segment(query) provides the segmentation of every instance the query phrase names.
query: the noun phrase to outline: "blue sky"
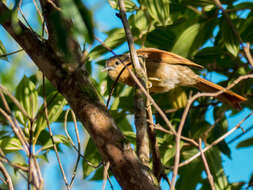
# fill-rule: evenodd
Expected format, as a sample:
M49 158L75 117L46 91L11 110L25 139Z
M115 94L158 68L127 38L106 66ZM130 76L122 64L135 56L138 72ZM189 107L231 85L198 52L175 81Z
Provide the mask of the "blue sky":
M253 171L252 163L253 153L253 148L241 149L236 149L237 141L230 144L229 145L232 151L231 160L225 156L222 156L225 173L228 175L231 182L237 182L241 180L248 181L250 176ZM122 27L121 21L115 15L116 12L107 4L105 0L93 0L91 1L86 1L86 5L94 10L93 12L97 28L96 34L100 39L105 40L105 35L101 33L115 27ZM45 189L61 189L64 185L55 157L54 153L50 151L49 156L50 163L46 163L43 167L43 171L45 179ZM78 182L74 183L73 189L101 189L103 183L99 182L91 182L82 180L78 180ZM21 52L22 64L27 66L31 69L20 69L17 83L21 79L24 74L29 75L36 69L30 59ZM72 151L65 147L63 147L64 153L65 156L61 155L64 162L64 167L67 173L72 170L72 163L76 158ZM33 21L34 15L34 10L33 5L30 0L23 0L24 5L23 10L30 24L35 28L37 24ZM229 129L233 128L236 124L251 111L245 108L244 110L234 116L230 117L230 112L225 113L227 118L228 116ZM8 52L18 49L12 39L8 38L6 33L1 26L0 29L0 39L7 47ZM10 67L9 63L0 60L0 69L2 73ZM208 79L217 82L223 80L222 76L211 74ZM245 129L253 125L253 117L251 117L241 126ZM212 110L210 110L206 117L211 124L213 123ZM128 49L125 43L122 47L117 49L115 53L120 53ZM242 132L239 129L225 140L228 141ZM246 139L253 135L253 130L239 139L239 141ZM55 125L55 132L62 133L62 126ZM112 179L114 189L120 189L120 188L115 179ZM168 188L167 183L162 183L163 190ZM81 125L79 125L80 133L84 134L84 132ZM80 179L83 173L79 172L77 178ZM27 188L20 184L19 189L25 189ZM111 189L107 181L107 185L106 189ZM11 56L10 60L15 59L15 56ZM108 52L107 57L111 56ZM58 182L62 179L62 183ZM82 138L86 137L83 134Z

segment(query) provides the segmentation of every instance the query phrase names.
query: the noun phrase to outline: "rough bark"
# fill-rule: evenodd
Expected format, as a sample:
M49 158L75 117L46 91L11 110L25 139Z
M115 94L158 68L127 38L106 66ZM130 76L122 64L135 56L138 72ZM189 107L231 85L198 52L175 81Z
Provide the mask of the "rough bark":
M78 69L72 73L68 69L64 69L63 65L66 64L63 56L57 53L59 51L54 49L54 45L51 45L49 40L41 41L35 33L31 31L20 22L18 24L21 30L22 31L14 30L13 26L11 23L11 17L5 19L1 24L5 29L27 53L38 67L45 75L50 82L62 93L77 116L87 130L94 141L100 153L105 161L110 161L110 168L116 178L123 189L129 189L133 190L142 189L152 190L159 189L154 180L152 173L139 160L135 153L131 148L119 129L114 122L106 110L105 106L100 102L95 89L90 82L88 78L88 73L84 70ZM9 9L0 0L0 18L6 17L6 15L10 15ZM76 52L70 52L73 54L78 65L82 61L75 58L82 56L76 56ZM44 0L44 5L49 6ZM51 27L49 32L53 30Z

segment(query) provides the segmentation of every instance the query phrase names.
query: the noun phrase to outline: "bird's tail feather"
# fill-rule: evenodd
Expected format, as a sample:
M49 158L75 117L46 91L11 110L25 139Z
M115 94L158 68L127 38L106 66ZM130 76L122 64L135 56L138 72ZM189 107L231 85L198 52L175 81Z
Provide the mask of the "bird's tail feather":
M224 93L220 94L217 98L221 101L232 106L236 108L241 108L240 106L240 102L246 101L247 99L229 90L225 90ZM201 91L206 92L217 92L225 89L221 86L204 79L199 77L198 80L198 81L194 86Z

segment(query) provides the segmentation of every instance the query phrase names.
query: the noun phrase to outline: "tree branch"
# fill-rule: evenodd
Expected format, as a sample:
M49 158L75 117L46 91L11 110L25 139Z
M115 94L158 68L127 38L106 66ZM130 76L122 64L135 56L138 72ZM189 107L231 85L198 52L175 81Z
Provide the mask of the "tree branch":
M202 161L203 161L207 176L212 190L215 190L215 187L213 177L209 168L205 155L202 148L202 141L203 140L199 139L199 148L201 155Z
M105 161L109 161L111 170L123 189L129 189L133 190L142 189L152 190L159 189L154 183L153 179L147 168L143 166L134 152L106 110L105 106L100 101L95 89L89 80L87 71L84 69L79 69L71 73L63 69L64 59L55 53L56 52L48 42L50 41L42 42L28 29L20 22L18 24L21 30L19 33L12 27L10 18L2 23L3 26L7 31L19 44L27 53L52 84L62 93L75 113L77 117L85 127L94 141L100 153ZM7 12L10 12L8 8L0 0L0 18Z
M141 160L145 165L148 165L149 161L149 153L150 155L149 146L148 136L147 125L147 116L145 107L145 103L147 99L143 93L140 89L136 89L136 97L135 102L136 108L135 117L136 135L136 139L137 153ZM130 27L127 20L126 13L125 5L123 0L119 0L118 3L119 3L120 11L120 18L122 21L126 35L126 38L128 43L131 61L136 72L136 75L140 81L143 87L146 89L147 77L146 72L144 72L145 68L145 61L143 61L143 65L141 66L134 46L134 42Z
M135 100L135 116L136 136L136 144L137 154L142 162L147 166L149 165L149 157L150 153L149 148L149 142L147 130L147 116L145 108L145 101L146 99L140 89L136 89Z

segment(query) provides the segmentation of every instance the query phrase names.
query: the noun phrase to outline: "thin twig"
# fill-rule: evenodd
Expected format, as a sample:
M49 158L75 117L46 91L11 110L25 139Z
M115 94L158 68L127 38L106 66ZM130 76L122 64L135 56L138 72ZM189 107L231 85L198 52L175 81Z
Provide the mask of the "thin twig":
M11 115L11 110L4 95L0 89L0 94L3 104L5 108L9 115L10 113Z
M209 145L207 146L203 149L203 153L205 152L217 144L222 141L228 136L234 132L236 130L241 127L241 124L247 120L252 114L253 116L253 111L249 114L243 119L233 128L229 131L214 141ZM200 156L202 154L199 152L193 156L185 161L179 164L179 168L180 167L184 166L188 164Z
M253 79L253 74L247 74L249 75L245 75L241 76L238 78L227 87L219 91L212 93L198 93L192 97L191 103L192 102L201 97L216 97L220 95L226 91L232 88L240 82L247 79Z
M146 99L141 90L137 89L136 92L136 97L137 97L135 102L136 106L135 119L136 133L137 149L137 153L140 158L141 161L146 165L148 165L149 161L149 154L150 154L148 137L147 128L147 114L145 110L145 105ZM147 89L147 78L146 69L141 66L134 44L133 36L132 35L129 24L127 19L125 5L123 0L119 0L120 16L119 16L123 24L129 49L131 61L132 64L137 77L143 86ZM142 66L145 67L145 61Z
M80 153L79 149L74 143L68 132L67 127L67 122L68 114L70 111L73 112L72 110L68 109L65 114L64 121L64 130L69 141L74 149L78 154L79 155L86 161L88 165L94 168L99 168L102 164L102 162L100 163L96 166L94 165L89 161L87 159L84 155Z
M0 58L5 57L18 53L25 50L22 49L20 49L18 50L4 54L0 55Z
M122 21L126 35L126 38L128 43L129 49L131 60L136 71L138 77L142 78L143 75L144 77L144 73L142 68L139 62L138 56L136 52L136 50L134 46L134 42L133 37L131 32L130 27L127 20L126 13L125 5L123 0L119 0L118 3L119 3L120 13L120 18Z
M114 190L114 188L111 180L108 174L108 179L111 189L112 190Z
M253 129L253 125L251 126L245 130L245 131L238 135L233 138L226 143L229 144L230 144L237 140L244 135Z
M248 58L248 60L252 67L253 69L253 58L250 52L250 45L251 44L247 43L246 44L243 48L247 58Z
M33 156L32 143L33 145L32 141L33 137L33 123L31 120L30 124L29 135L29 145L28 164L29 168L28 166L28 182L27 180L28 190L32 189L31 188L32 176L32 165L33 165L31 161L31 160Z
M106 164L104 165L103 180L102 190L105 190L106 185L108 176L108 170L110 166L110 162L106 162Z
M19 3L19 4L18 8L20 12L22 17L30 30L33 32L34 32L32 28L26 18L21 8L22 2L22 0L20 0Z
M203 140L199 139L199 148L201 155L201 157L203 161L206 172L208 179L209 182L212 190L215 190L215 187L213 177L210 171L205 155L202 149L202 141Z
M13 98L12 96L7 90L2 87L1 92L1 96L4 106L11 116L4 112L4 110L0 110L0 111L6 118L9 122L12 127L13 131L18 138L22 144L26 153L27 153L29 158L28 160L29 164L28 173L28 189L30 188L30 184L33 184L37 190L41 184L41 175L38 180L38 175L36 174L40 173L40 168L34 168L34 164L36 163L36 159L32 156L31 143L31 139L33 138L30 138L29 143L27 142L26 138L15 117L13 117L8 104L2 92L5 92L13 101L14 102L16 101L19 106L19 103L14 96ZM32 180L32 175L33 177L34 183ZM32 123L32 121L33 120L29 119L31 122ZM31 162L31 159L33 159L33 162ZM22 108L21 104L20 107ZM31 126L32 129L32 124ZM1 89L1 85L0 87Z
M51 139L53 146L53 148L55 152L59 166L65 183L67 189L70 190L68 182L63 168L62 165L59 155L55 142L53 136L52 130L50 126L50 123L48 117L48 113L46 97L45 90L45 77L43 73L43 90L44 106L45 116L47 124L47 125Z
M42 23L43 23L44 23L44 19L40 10L37 4L36 0L33 0L33 2L37 12L38 13ZM45 31L48 35L48 32L47 27L43 24L42 24L43 30L43 32L45 28ZM42 37L44 36L43 34Z
M57 6L52 0L48 0L48 4L49 2L57 11L61 11L61 8L57 7Z
M147 119L148 124L148 128L149 138L152 155L152 160L153 172L156 178L160 181L162 173L162 165L161 160L159 146L156 138L156 134L155 127L153 126L157 126L154 124L152 110L150 102L148 98L146 100L146 105L148 120ZM148 92L148 89L147 90Z
M0 84L0 90L9 97L18 108L22 113L23 114L25 114L23 115L29 119L29 120L33 118L30 118L30 117L23 107L19 102L6 88Z
M163 175L162 177L164 178L167 183L168 183L169 187L171 187L171 183L167 175Z
M0 170L5 178L6 184L7 182L8 188L10 190L14 190L12 180L8 172L5 168L3 164L2 163L1 161L0 163Z
M1 155L0 156L0 160L1 162L5 162L11 166L12 167L16 169L21 170L24 172L28 172L28 171L27 167L22 166L17 164L15 164L8 160L5 156Z
M38 189L38 190L42 190L44 185L44 181L41 173L39 165L35 157L33 155L33 160L35 167L37 174L36 172L36 177L37 177L39 181L37 182L39 182Z
M168 134L172 135L174 134L170 131L162 127L158 124L152 124L155 126L154 129L157 130L164 132ZM193 145L197 147L199 146L197 142L190 138L189 138L182 136L181 135L181 139L192 144ZM149 120L148 122L151 124L151 123Z
M77 170L81 155L81 144L80 140L79 133L77 125L77 121L75 115L75 114L72 109L71 112L75 128L75 130L78 146L78 153L76 162L72 176L69 187L70 187L71 190L71 188L77 173Z
M27 154L28 152L28 148L27 144L22 137L20 133L12 119L2 108L0 108L0 112L7 120L12 128L13 131L18 138L21 143L23 145L23 149Z
M179 166L180 158L180 144L181 136L184 124L186 120L190 107L194 100L190 98L183 113L180 124L179 125L176 137L176 149L175 158L174 162L173 175L171 183L171 189L174 190L175 188L175 184Z

